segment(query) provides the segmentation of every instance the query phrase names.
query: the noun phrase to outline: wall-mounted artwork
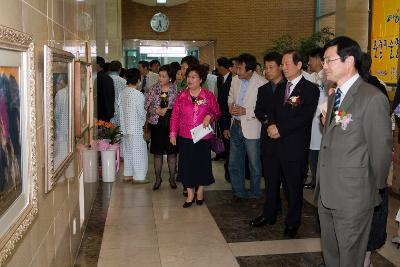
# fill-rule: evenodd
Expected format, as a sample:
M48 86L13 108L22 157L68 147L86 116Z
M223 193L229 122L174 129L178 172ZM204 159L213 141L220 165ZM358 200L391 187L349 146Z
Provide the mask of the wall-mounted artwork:
M45 46L44 51L45 73L44 82L46 91L44 104L45 126L46 165L46 170L45 189L46 193L53 189L59 177L66 167L73 156L74 143L73 120L74 119L73 108L74 91L73 62L74 57L71 53L51 47Z
M80 137L88 130L89 126L89 104L90 82L90 64L76 60L74 68L75 72L74 78L75 82L75 133L76 137Z
M38 202L37 198L38 190L36 134L35 74L34 67L34 48L31 35L6 27L0 25L0 266L5 264L7 260L14 250L18 242L25 234L38 213Z

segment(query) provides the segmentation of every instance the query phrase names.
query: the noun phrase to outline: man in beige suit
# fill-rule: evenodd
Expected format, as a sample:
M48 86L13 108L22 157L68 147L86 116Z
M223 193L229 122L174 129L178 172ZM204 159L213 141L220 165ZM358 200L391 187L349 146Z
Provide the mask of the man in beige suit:
M378 205L381 200L378 194L378 190L385 187L391 159L392 144L391 125L389 114L389 105L387 99L377 88L366 83L358 74L361 57L361 51L359 45L353 40L347 37L337 37L326 44L324 55L324 69L327 79L338 84L334 94L330 95L328 99L328 106L318 162L316 194L318 198L318 209L321 226L321 236L322 248L325 262L327 267L363 267L374 207Z
M256 104L258 89L267 82L264 78L255 72L256 64L256 59L253 55L247 54L242 54L237 59L238 75L232 78L231 86L228 99L229 110L232 116L232 122L230 132L230 144L229 169L232 188L235 200L247 199L248 198L256 199L261 197L260 186L261 171L260 140L260 136L261 124L256 117L254 111ZM245 187L245 156L248 156L250 171L250 191L248 192Z

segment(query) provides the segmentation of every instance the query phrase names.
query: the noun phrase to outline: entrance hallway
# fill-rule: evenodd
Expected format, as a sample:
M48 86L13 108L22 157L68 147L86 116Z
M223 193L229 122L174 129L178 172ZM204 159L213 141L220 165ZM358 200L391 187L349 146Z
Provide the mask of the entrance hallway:
M92 229L91 222L96 222L96 229L103 229L99 225L103 219L104 229L101 243L96 250L93 242L85 242L85 239L93 241L92 237L85 235L75 266L98 266L105 267L112 266L165 267L196 266L200 267L265 266L317 266L321 261L321 249L318 234L310 222L314 221L313 213L316 209L307 203L304 213L303 224L299 231L298 239L285 240L282 235L281 226L282 218L278 219L277 226L271 229L265 228L250 228L247 221L260 211L260 207L253 209L247 204L230 204L230 184L223 179L223 161L213 162L213 167L216 183L207 188L205 205L183 209L182 205L185 199L182 195L182 188L173 191L169 186L167 168L163 168L163 183L158 191L151 190L154 179L152 156L150 156L148 177L151 181L151 184L141 185L123 183L121 177L113 184L104 184L98 188L103 191L94 202L105 206L109 205L107 213L92 211L88 227ZM390 209L388 221L388 242L379 253L373 255L374 266L382 267L389 266L400 266L400 252L389 242L395 230L394 213L400 205L400 201L390 196ZM311 200L313 192L305 190L305 198ZM99 214L99 220L91 220L95 213Z

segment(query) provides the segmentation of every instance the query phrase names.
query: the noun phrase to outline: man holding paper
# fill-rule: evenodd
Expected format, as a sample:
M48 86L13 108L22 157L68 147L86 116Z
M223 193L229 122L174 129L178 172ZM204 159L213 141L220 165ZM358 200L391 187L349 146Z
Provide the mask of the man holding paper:
M190 207L194 201L200 206L204 200L204 186L214 183L211 160L211 141L212 135L210 129L210 122L217 120L220 116L220 110L216 99L213 93L201 87L206 80L207 76L207 72L202 65L194 65L189 67L186 74L187 80L187 88L178 95L175 101L173 108L170 125L170 142L176 146L176 139L179 133L179 158L178 167L179 171L177 181L181 182L188 192L187 198L182 207L186 208ZM197 199L195 200L194 188L198 186L197 195ZM202 125L204 130L200 129L198 125Z

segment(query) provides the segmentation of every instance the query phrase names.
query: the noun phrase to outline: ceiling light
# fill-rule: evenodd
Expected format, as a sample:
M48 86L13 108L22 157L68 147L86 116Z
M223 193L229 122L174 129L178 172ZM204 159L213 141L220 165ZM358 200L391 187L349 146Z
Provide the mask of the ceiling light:
M157 4L166 4L167 0L157 0Z

